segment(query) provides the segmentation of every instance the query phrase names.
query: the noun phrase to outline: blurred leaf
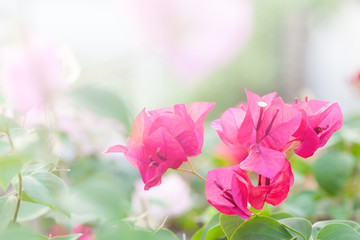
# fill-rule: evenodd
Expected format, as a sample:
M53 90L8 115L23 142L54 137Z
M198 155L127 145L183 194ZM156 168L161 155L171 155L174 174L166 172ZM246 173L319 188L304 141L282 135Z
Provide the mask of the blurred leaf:
M280 223L285 225L289 228L291 228L287 231L294 237L298 237L298 239L304 239L297 233L301 233L303 237L304 236L306 240L310 239L312 231L312 226L311 222L303 218L288 218L280 220L279 221Z
M166 240L178 240L178 239L174 233L167 229L160 229L159 231L154 234L154 235L157 239Z
M51 208L55 209L62 210L62 206L61 201L66 196L67 192L67 187L63 180L51 173L47 172L40 172L32 175L28 175L23 177L24 196L24 200L45 205Z
M174 220L175 224L185 232L193 232L197 230L199 226L196 220L197 213L194 211L189 211L179 216L175 219Z
M205 224L204 229L201 236L200 240L208 240L215 239L223 235L225 235L224 234L221 229L219 219L220 215L220 211L213 216L207 224ZM219 234L219 230L220 228L220 232ZM220 236L218 235L221 234Z
M130 130L131 125L129 120L128 111L123 101L119 96L119 95L109 90L103 88L88 86L77 90L72 94L75 98L82 106L87 108L97 114L101 116L113 118L122 122L127 130Z
M22 201L21 204L17 219L18 222L30 221L40 217L41 216L48 212L51 209L47 206L41 205L42 204L37 204L25 201Z
M289 213L285 212L276 212L278 213L274 213L269 216L276 220L278 220L282 219L295 217L295 216Z
M230 239L234 232L241 224L245 222L245 220L237 215L229 215L221 214L220 217L220 225L227 238Z
M48 240L49 238L32 232L28 231L30 230L23 229L11 228L1 233L0 234L0 239L9 240Z
M318 183L324 190L333 195L340 191L343 186L344 186L350 175L354 165L354 160L352 155L344 153L338 152L328 152L318 158L314 164L313 169L314 167L314 174L316 179Z
M81 198L79 203L83 206L78 206L85 209L82 211L86 210L89 213L96 214L97 217L111 219L118 219L125 218L131 210L129 199L126 198L126 193L121 190L117 184L109 179L103 179L98 176L96 177L89 178L77 185L73 187L74 192Z
M305 217L303 218L308 218L314 215L315 213L316 206L315 201L316 192L310 191L303 191L288 199L283 203L282 208L284 211L294 215L294 216Z
M77 234L74 234L65 236L53 237L52 236L51 240L75 240L79 239L82 235L81 233Z
M98 240L102 240L129 239L140 240L144 239L149 240L167 240L167 238L158 238L151 232L143 230L138 230L130 229L130 227L124 223L122 222L108 222L104 225L97 229L95 233L95 239ZM169 236L164 236L167 237Z
M191 239L192 240L200 240L204 230L204 227L201 227L198 231L197 230Z
M11 181L21 170L26 161L25 157L21 155L15 154L17 155L13 155L5 156L0 158L0 185L3 189L7 188Z
M269 217L263 216L259 216L243 223L234 233L231 238L231 240L257 240L261 239L272 240L278 240L283 239L281 240L289 239L289 240L293 238L285 228L277 221Z
M305 162L304 159L299 156L295 154L293 154L293 156L291 158L291 167L293 171L296 171L304 175L312 173L312 170L310 165L308 164L310 163Z
M15 128L20 128L20 126L15 120L4 116L5 115L0 114L0 132L9 132L10 129Z
M353 229L353 228L348 225L341 223L331 223L320 229L319 233L317 235L316 240L337 240L341 239L352 240L359 240L360 238L360 234Z
M313 224L312 238L315 239L318 234L320 230L321 229L327 225L335 223L345 224L352 228L353 229L357 232L360 233L360 225L357 223L353 221L345 220L329 220L327 221L320 221Z
M9 196L11 197L6 197L0 198L0 232L4 230L8 225L12 219L14 215L17 203L17 198L14 196Z
M329 210L330 215L332 219L348 219L351 213L350 211L345 204L341 204L336 206L331 206Z

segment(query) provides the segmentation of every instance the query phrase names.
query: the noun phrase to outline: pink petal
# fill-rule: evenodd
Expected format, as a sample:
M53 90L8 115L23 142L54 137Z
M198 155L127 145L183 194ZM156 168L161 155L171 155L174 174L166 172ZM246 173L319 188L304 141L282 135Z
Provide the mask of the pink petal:
M204 138L203 132L202 134L200 130L201 129L198 129L194 122L189 115L184 104L178 104L174 106L175 115L176 114L182 117L184 121L183 120L183 125L188 127L183 129L185 130L179 135L175 136L175 138L179 141L185 152L187 156L196 156L201 153L201 149L203 144ZM197 119L200 120L201 122L201 119ZM203 130L203 125L202 128Z
M209 102L192 102L194 103L190 103L187 107L187 111L189 115L194 122L196 126L199 130L202 135L204 135L204 122L207 115L213 108L215 105L215 103Z
M152 115L158 115L162 113L174 113L174 108L172 107L163 107L165 108L161 108L149 111L149 114Z
M284 202L289 192L290 188L293 184L293 175L291 169L290 162L286 161L283 168L279 174L277 174L274 178L270 180L270 185L266 186L258 186L256 187L252 186L250 191L249 202L251 206L257 209L262 209L265 202L274 206L277 206Z
M187 161L187 158L183 149L179 142L169 133L167 129L163 128L159 128L147 138L144 142L145 146L153 152L153 160L160 160L159 162L171 168L175 169L179 167L183 162ZM161 157L167 160L160 159Z
M231 147L221 142L216 147L216 156L226 160L230 160L228 161L233 164L230 165L237 164L238 164L244 160L248 155L247 149L241 146L237 147Z
M248 171L252 171L257 173L268 178L272 178L281 171L286 160L286 154L275 150L258 145L253 145L250 150L250 154L244 161L240 163L240 168Z
M237 108L228 108L223 114L220 119L216 120L212 122L212 127L218 132L219 136L224 143L230 146L239 146L239 143L237 138L239 129L245 117L246 112L244 110Z
M261 141L261 145L265 146L272 149L280 151L284 150L285 145L287 144L290 138L294 133L298 129L302 119L302 115L300 111L287 104L281 104L279 105L274 105L270 107L264 112L263 117L261 121L261 125L258 134L259 138L264 138ZM269 128L270 130L266 136L265 135Z
M318 126L328 128L324 130L319 134L320 142L320 147L324 146L334 132L338 131L342 126L343 122L343 118L342 113L340 107L337 103L334 103L316 117L314 116L315 117L310 116L308 120L310 124L314 128Z
M302 139L303 139L297 148L295 148L294 152L298 155L304 158L307 158L313 155L315 152L320 146L319 139L317 135L314 131L314 130L309 127L308 127L305 133L303 134Z
M149 123L149 118L146 113L144 108L136 117L132 126L131 137L133 141L137 141L139 142L143 141L144 137L146 137Z
M250 219L250 212L247 208L247 195L248 197L247 187L245 183L238 180L235 172L230 169L226 168L218 168L208 172L207 179L205 185L205 194L207 199L209 203L222 213L230 215L236 214L245 219Z
M265 106L263 107L264 111L269 107L270 107L277 94L276 92L271 93L266 95L262 97L245 89L247 97L248 103L248 108L251 114L253 121L254 126L252 127L256 128L260 115L260 104L263 102Z
M111 146L105 153L125 153L127 152L127 148L125 146L121 145L113 145L115 146Z

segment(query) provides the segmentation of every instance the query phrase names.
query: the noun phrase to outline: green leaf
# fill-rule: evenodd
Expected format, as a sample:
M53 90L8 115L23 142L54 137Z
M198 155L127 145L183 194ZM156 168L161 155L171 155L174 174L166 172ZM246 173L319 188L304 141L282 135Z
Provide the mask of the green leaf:
M340 191L345 184L349 177L353 169L354 163L355 162L352 155L346 153L338 152L327 152L327 153L318 158L314 164L313 169L314 167L314 174L317 181L321 188L322 188L329 193L333 195Z
M204 230L201 236L200 240L206 240L213 239L214 236L213 235L218 233L218 229L215 228L220 226L219 220L220 214L221 213L216 213L204 227Z
M270 216L271 214L271 209L269 205L270 204L266 204L266 202L263 207L263 209L259 210L252 207L250 207L250 210L255 213L259 216L260 215L266 216Z
M285 212L276 212L278 213L274 213L269 216L276 220L278 220L282 219L295 217L295 216L289 213Z
M21 204L21 206L18 214L17 221L20 222L28 221L36 219L48 212L51 209L47 206L41 205L42 204L37 204L30 202L26 201L22 201Z
M360 233L360 225L357 223L353 221L345 220L328 220L326 221L320 221L313 224L312 238L315 239L317 235L320 230L321 229L327 225L335 223L338 223L345 224L352 228L357 232Z
M12 180L21 170L26 161L26 159L24 159L24 156L19 155L15 154L17 155L13 155L5 156L0 158L0 186L4 189L6 189Z
M9 196L11 197L6 197L0 198L0 232L4 230L8 225L12 219L14 215L17 203L17 198L14 196Z
M141 230L137 230L131 229L128 225L121 221L113 222L108 221L103 225L95 231L96 240L110 240L125 239L123 240L132 239L157 240L159 240L152 232ZM162 240L166 240L164 239L159 239Z
M216 226L211 228L207 233L205 240L214 240L219 239L219 238L224 236L224 233L220 225L216 225Z
M10 228L0 234L0 239L9 240L32 240L47 240L50 238L34 233L29 231L29 230L14 228Z
M234 232L241 224L245 222L245 220L237 215L229 215L221 214L220 217L220 225L227 238L230 239Z
M298 193L291 198L286 200L284 204L282 205L282 209L287 212L296 216L307 218L313 216L315 212L316 208L315 202L316 192L310 191L303 191L299 193Z
M201 228L197 230L191 239L194 240L200 240L204 230L204 227L201 227Z
M280 220L279 221L280 223L286 226L289 228L288 231L293 237L298 237L298 239L302 239L306 240L310 239L312 231L312 223L307 220L303 218L288 218Z
M50 239L52 240L75 240L79 239L82 235L80 232L79 234L75 234L64 236L54 237Z
M51 173L47 172L41 172L31 175L23 177L23 182L24 192L23 199L30 202L39 203L48 206L53 209L57 209L62 210L62 206L61 201L66 196L67 192L67 187L63 180Z
M293 238L291 234L277 221L269 217L263 216L259 216L243 223L234 233L231 238L231 240L285 240L289 240Z
M15 120L4 116L5 115L0 114L0 132L9 132L10 129L15 128L20 128L20 126Z
M113 92L103 88L87 86L77 90L72 94L75 98L82 106L87 108L97 114L105 117L109 117L121 121L128 130L131 128L130 123L128 115L128 111L122 99L118 95Z
M160 229L159 231L154 234L156 238L156 239L161 240L178 240L178 239L174 233L167 229Z
M316 240L337 240L341 239L352 240L359 240L360 238L360 234L353 229L353 228L346 224L340 223L331 223L322 228L321 229L318 234L316 238Z

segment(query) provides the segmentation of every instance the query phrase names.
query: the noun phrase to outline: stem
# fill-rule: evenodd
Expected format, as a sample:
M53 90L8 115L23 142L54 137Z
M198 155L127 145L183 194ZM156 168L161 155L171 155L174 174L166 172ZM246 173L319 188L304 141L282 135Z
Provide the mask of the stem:
M185 172L190 173L198 177L204 181L206 181L206 179L197 173L197 172L185 169L182 169L178 168L177 170Z
M10 146L12 151L14 151L14 145L11 137L9 131L6 131L6 133Z
M20 208L22 197L22 177L21 173L18 174L19 182L18 199L15 212L13 220L13 224L15 224L17 219L18 213Z
M281 224L282 226L296 233L301 236L304 240L306 240L306 238L299 232L289 227L284 224Z

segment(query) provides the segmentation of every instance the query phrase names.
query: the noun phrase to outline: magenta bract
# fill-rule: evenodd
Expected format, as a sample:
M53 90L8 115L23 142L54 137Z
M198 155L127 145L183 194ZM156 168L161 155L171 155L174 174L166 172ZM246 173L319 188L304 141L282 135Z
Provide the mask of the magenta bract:
M145 191L160 184L162 175L170 168L177 169L183 162L187 161L187 157L196 156L200 154L204 139L204 121L207 114L214 107L214 103L202 102L194 102L185 107L184 103L173 106L150 111L148 116L144 109L136 118L133 125L131 135L125 146L117 145L110 147L106 152L122 152L130 163L139 170L145 185Z
M331 135L342 127L343 122L343 118L342 113L340 107L337 103L332 103L324 101L314 100L306 100L298 103L294 106L302 112L302 120L301 125L299 129L294 135L297 141L301 141L297 148L295 148L295 153L302 157L309 157L313 155L318 148L324 146L331 136Z
M269 179L263 176L259 175L258 180L258 186L253 186L250 181L249 188L249 202L251 206L257 209L262 209L265 202L274 206L280 205L286 198L294 182L294 179L290 163L286 160L280 172L274 177Z
M226 170L222 169L209 172L210 179L206 183L207 188L206 193L209 203L225 214L237 214L247 220L244 202L237 205L234 196L239 195L242 200L247 197L250 205L257 209L263 209L264 202L276 206L285 200L294 181L290 163L286 158L287 152L293 149L298 156L307 157L312 156L318 148L324 146L332 134L341 128L343 121L341 110L338 104L317 100L306 100L292 105L284 103L280 97L276 97L276 93L271 93L261 97L251 92L246 90L248 102L235 108L230 108L224 112L221 118L212 122L212 126L217 132L224 144L233 150L239 149L244 157L237 166ZM247 171L258 173L258 183L255 187L247 176ZM236 177L241 183L234 185L232 180ZM244 149L249 153L243 155Z
M237 165L234 167L238 169L235 172L233 168L219 168L212 170L208 172L207 178L205 186L205 192L208 202L218 210L223 213L228 215L232 215L236 214L245 219L250 219L250 211L247 207L248 195L248 189L247 185L250 180L249 180L245 171L239 169Z

